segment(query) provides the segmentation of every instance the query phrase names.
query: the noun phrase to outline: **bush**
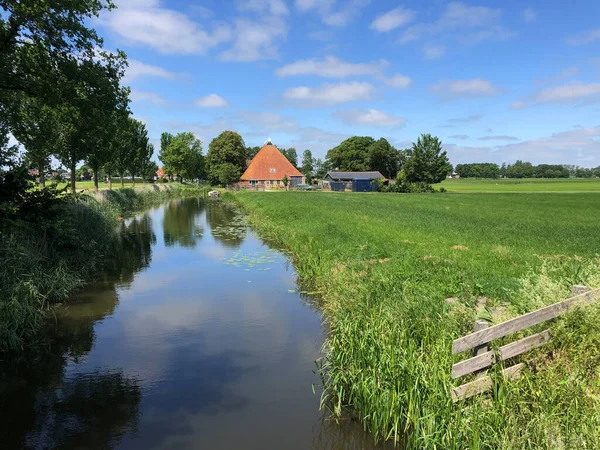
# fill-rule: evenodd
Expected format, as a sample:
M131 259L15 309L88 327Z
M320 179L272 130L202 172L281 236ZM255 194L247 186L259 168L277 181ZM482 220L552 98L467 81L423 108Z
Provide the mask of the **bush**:
M418 182L412 183L410 182L397 180L395 184L384 185L382 182L378 184L378 192L405 193L432 193L436 192L434 188L430 185L426 183L422 182Z

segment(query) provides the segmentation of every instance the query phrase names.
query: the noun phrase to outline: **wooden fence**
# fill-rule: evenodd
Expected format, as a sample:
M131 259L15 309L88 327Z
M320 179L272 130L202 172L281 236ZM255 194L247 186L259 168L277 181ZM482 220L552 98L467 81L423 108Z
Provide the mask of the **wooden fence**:
M451 389L454 402L491 390L493 384L492 379L482 373L496 363L507 360L531 350L542 346L551 340L551 331L548 329L503 346L495 351L488 350L488 344L492 341L537 325L555 318L578 306L589 303L600 297L600 289L591 290L584 286L574 286L571 298L523 315L491 327L485 321L476 321L474 332L458 339L453 342L452 353L456 354L469 350L473 350L473 356L452 366L452 378L456 379L469 374L478 374L475 380ZM524 362L507 368L502 371L503 375L510 380L519 378Z

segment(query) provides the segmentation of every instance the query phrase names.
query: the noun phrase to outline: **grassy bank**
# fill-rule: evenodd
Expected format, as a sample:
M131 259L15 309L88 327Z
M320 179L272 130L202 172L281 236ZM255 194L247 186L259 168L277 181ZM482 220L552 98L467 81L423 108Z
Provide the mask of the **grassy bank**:
M80 287L91 274L100 267L104 256L108 253L115 242L118 219L171 198L202 195L202 189L177 186L161 191L136 191L132 189L105 191L99 199L91 195L58 195L34 191L22 205L1 205L6 209L0 229L0 287L2 294L0 301L0 352L19 350L34 338L42 323L43 313L55 304L67 301L71 293Z
M599 194L427 195L294 193L268 194L244 192L235 196L251 215L252 222L265 237L292 251L299 276L323 297L323 309L330 328L322 368L325 379L325 402L337 417L355 416L377 439L394 439L409 448L487 448L491 449L554 448L596 448L600 439L600 310L597 306L570 315L555 325L550 357L545 356L549 348L526 355L533 360L522 379L508 385L499 380L490 403L485 395L455 406L452 402L450 368L457 359L451 355L451 340L471 331L476 316L497 322L567 297L573 283L600 287L598 224L600 219Z

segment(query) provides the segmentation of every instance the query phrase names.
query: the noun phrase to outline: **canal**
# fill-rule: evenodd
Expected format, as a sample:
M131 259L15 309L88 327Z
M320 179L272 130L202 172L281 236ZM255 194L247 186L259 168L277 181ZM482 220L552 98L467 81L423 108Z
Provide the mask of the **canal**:
M106 259L106 269L67 306L59 307L48 321L43 342L35 348L27 349L15 363L0 362L0 445L2 449L32 448L215 449L373 449L371 439L357 423L347 420L336 423L319 411L318 376L313 372L325 335L319 311L299 292L292 267L282 253L270 248L246 227L243 218L222 204L187 199L174 201L122 222L119 243Z

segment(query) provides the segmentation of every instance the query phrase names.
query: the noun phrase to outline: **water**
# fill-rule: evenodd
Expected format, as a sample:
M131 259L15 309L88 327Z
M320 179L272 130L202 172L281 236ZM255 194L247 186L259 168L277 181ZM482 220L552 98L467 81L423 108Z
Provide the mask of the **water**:
M45 346L27 350L20 360L12 364L0 363L0 448L101 448L150 449L200 448L213 449L324 449L373 448L371 439L354 421L331 422L319 410L319 395L312 394L312 383L319 383L314 361L319 357L324 334L319 311L297 291L294 272L283 255L269 247L245 227L239 216L223 205L190 199L175 201L123 223L120 246L108 260L107 269L69 305L58 309L46 329Z

